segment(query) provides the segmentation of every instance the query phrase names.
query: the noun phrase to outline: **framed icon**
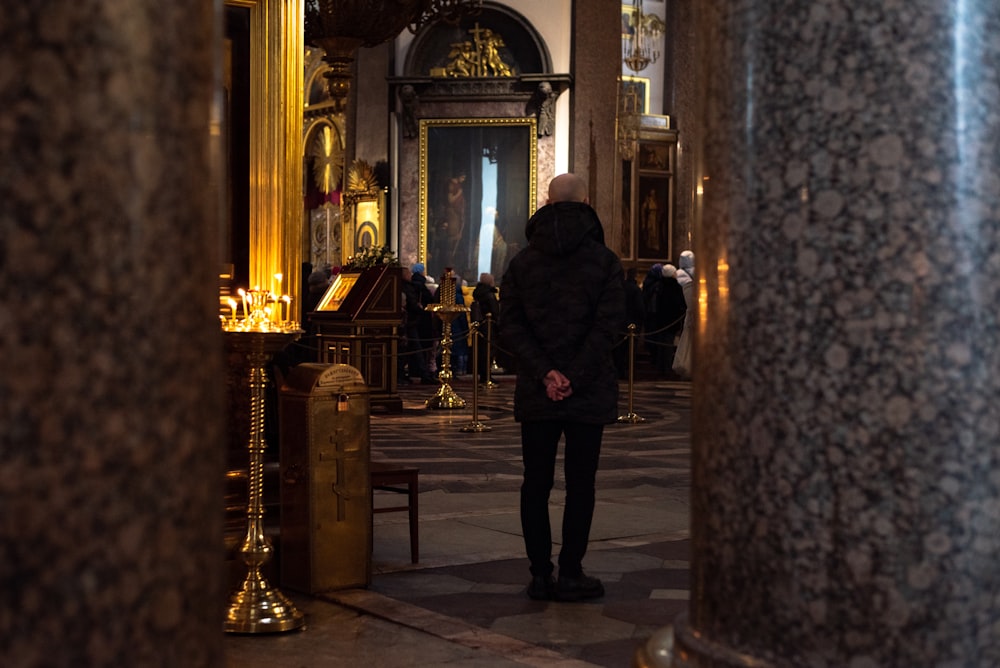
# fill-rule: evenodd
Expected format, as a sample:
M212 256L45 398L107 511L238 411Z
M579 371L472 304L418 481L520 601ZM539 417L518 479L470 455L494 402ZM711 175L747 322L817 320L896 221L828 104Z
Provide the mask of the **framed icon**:
M647 113L650 107L649 97L650 81L648 78L642 77L623 75L621 79L623 107L623 111L630 113L638 113L643 114Z

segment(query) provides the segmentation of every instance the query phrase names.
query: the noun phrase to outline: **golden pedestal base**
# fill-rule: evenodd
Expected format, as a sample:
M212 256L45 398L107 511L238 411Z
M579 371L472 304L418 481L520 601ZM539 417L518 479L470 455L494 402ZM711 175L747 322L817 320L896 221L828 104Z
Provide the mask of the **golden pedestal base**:
M247 531L240 550L240 557L247 567L247 574L240 591L232 596L223 631L238 633L261 633L289 631L304 626L304 617L278 589L269 585L260 570L272 557L272 546L264 531L262 518L264 514L262 501L263 483L263 454L266 448L264 437L266 366L272 356L301 335L301 330L294 329L276 330L243 330L227 329L224 333L226 342L230 349L244 354L248 362L250 397L250 424L248 482Z
M425 401L426 408L439 409L461 409L466 407L466 401L456 394L448 382L443 381L435 395Z
M445 303L429 305L426 309L433 312L442 322L442 363L438 377L441 384L436 394L425 401L425 407L433 409L461 409L466 407L466 401L457 395L449 384L453 377L450 360L453 342L451 334L451 323L458 315L469 312L467 307L454 303L454 279L449 268L446 273L440 289L445 293L442 297Z
M491 427L482 422L477 420L473 420L459 430L466 433L483 433L492 431Z
M258 633L285 632L304 626L304 616L279 590L269 587L267 583L261 580L248 587L246 582L243 589L233 595L224 625L224 632L253 634Z

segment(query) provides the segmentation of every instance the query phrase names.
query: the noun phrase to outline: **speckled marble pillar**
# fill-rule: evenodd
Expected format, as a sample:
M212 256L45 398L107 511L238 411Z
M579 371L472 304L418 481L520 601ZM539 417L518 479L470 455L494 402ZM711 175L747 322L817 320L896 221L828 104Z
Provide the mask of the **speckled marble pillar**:
M725 0L700 9L703 76L707 86L703 228L696 233L699 308L693 425L692 594L689 616L676 625L677 666L787 666L791 667L998 666L1000 657L1000 206L1000 3L935 0L867 3L836 0Z
M209 132L220 3L201 0L50 0L6 4L0 14L0 239L0 346L4 357L0 381L0 661L4 666L222 666L222 361L217 309L217 211L211 185Z

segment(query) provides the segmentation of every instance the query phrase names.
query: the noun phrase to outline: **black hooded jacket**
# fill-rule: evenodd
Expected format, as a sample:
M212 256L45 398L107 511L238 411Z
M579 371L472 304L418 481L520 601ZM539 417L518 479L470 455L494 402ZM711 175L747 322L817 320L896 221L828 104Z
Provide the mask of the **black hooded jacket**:
M625 300L620 260L604 244L603 228L594 210L585 203L560 202L540 208L525 226L529 245L512 259L502 281L500 290L502 346L516 357L515 418L520 421L556 420L563 419L589 423L606 424L616 421L618 386L612 351L623 328ZM543 381L546 374L553 369L561 371L571 381L572 395L558 403L548 399Z

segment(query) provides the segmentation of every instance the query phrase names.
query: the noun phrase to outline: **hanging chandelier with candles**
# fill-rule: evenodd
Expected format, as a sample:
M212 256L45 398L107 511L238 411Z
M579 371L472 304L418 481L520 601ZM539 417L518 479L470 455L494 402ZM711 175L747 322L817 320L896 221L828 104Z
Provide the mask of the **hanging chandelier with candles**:
M666 27L662 20L654 14L646 14L643 5L643 0L633 0L633 10L630 15L629 28L623 39L623 62L632 72L640 72L650 64L656 62L660 55L658 42Z
M351 77L351 65L359 48L375 46L394 38L405 28L415 33L423 26L442 21L456 25L464 17L480 12L482 0L305 0L305 42L309 45L321 48L330 70L326 73L329 91L338 111L343 110L350 89Z

